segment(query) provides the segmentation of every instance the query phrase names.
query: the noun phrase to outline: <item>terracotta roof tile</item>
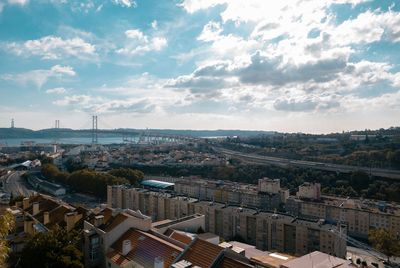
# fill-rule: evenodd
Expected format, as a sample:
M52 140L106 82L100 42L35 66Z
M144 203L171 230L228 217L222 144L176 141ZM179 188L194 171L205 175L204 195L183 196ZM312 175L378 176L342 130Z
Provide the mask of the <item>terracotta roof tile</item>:
M121 266L125 265L129 263L129 259L125 258L124 256L119 253L115 251L114 251L107 253L107 257L116 264L120 266Z
M246 268L253 267L252 265L241 262L240 261L225 257L224 258L220 266L218 267L225 268Z
M154 259L159 256L163 258L165 268L169 267L174 261L179 254L183 251L183 249L154 235L134 229L130 229L119 238L111 247L115 250L107 255L107 256L117 264L120 263L125 263L125 260L133 260L144 267L154 267ZM122 256L122 245L124 240L131 240L131 250L126 256Z
M171 235L169 237L173 239L183 243L187 245L192 241L192 238L184 234L177 231L173 231Z
M208 242L204 240L198 239L187 249L187 250L180 259L181 260L185 260L190 262L194 265L196 265L202 267L209 267L216 259L223 249L223 248Z

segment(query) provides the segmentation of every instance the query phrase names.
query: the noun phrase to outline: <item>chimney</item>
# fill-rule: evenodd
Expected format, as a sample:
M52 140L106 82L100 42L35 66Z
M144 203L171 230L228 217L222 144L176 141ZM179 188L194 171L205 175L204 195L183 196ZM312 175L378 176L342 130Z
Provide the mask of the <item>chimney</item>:
M159 256L155 258L154 261L154 268L164 268L164 262L163 257Z
M75 212L68 212L70 213L66 213L64 217L64 221L66 222L66 227L67 231L70 231L75 225L75 217L77 213Z
M104 223L104 216L102 215L98 215L96 216L95 217L94 222L94 226L97 227L98 227Z
M30 198L24 198L23 201L23 208L22 206L23 210L24 210L28 208L30 204L29 199Z
M45 211L47 212L44 212L44 216L43 223L45 225L49 223L50 222L49 217L49 212Z
M129 240L125 240L123 241L122 250L122 255L126 256L131 250L131 241Z
M34 216L39 213L39 204L40 203L37 202L33 203L33 210L32 215Z

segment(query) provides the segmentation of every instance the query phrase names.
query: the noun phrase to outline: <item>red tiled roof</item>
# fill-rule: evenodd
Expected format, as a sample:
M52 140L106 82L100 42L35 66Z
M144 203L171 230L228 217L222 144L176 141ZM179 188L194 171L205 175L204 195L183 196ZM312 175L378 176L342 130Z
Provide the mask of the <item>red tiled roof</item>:
M226 257L225 256L220 266L218 267L225 268L246 268L253 267L252 265L246 264L237 260L236 260Z
M129 263L130 260L126 258L122 255L119 253L115 251L114 251L107 253L107 257L113 262L119 266L122 266L128 263Z
M208 242L204 240L198 239L187 249L187 250L180 259L181 260L185 260L190 262L194 265L196 265L202 267L208 267L215 261L217 257L223 249L223 248Z
M111 247L115 250L106 255L114 262L119 265L125 264L127 261L132 260L144 267L154 267L154 259L159 256L163 258L165 268L169 267L183 250L183 249L154 235L134 229L130 229L119 238ZM125 256L122 255L122 245L124 240L131 240L131 251Z
M184 234L177 231L173 231L171 235L169 237L173 239L183 243L187 245L192 241L191 237L188 236Z

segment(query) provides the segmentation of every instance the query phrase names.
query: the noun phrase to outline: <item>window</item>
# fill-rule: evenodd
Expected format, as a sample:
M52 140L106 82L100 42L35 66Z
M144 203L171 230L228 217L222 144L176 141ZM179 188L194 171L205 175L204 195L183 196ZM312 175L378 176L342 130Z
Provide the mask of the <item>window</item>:
M89 257L91 261L94 261L98 259L100 254L100 240L99 236L95 236L90 238L89 251Z

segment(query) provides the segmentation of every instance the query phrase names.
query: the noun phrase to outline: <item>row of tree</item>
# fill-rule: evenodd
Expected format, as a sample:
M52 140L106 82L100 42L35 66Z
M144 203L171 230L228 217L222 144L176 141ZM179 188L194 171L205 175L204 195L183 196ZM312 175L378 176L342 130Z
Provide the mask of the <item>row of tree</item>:
M108 172L99 172L87 169L78 170L71 173L65 172L61 172L55 165L49 164L42 165L42 172L43 176L50 180L70 186L76 191L90 193L101 198L105 198L107 185L126 184L138 185L141 180L143 179L144 175L141 171L124 168L115 169Z

